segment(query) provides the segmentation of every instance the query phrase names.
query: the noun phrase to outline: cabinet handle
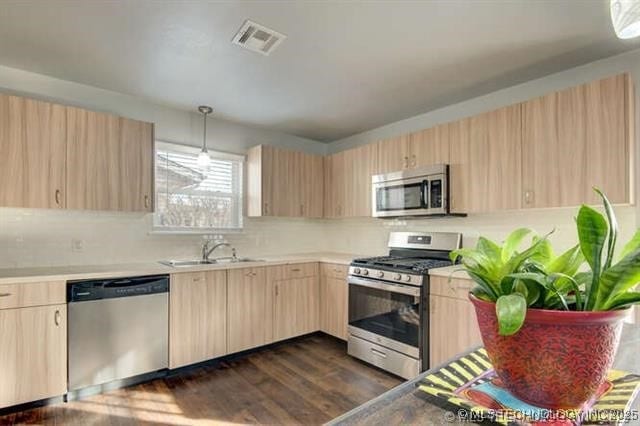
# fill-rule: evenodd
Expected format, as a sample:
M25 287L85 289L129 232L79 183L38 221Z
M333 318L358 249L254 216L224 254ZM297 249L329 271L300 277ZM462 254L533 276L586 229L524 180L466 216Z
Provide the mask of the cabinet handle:
M144 198L144 206L145 208L149 208L149 196L145 195Z
M403 156L403 168L405 168L405 169L409 167L409 159L406 155L404 158Z
M303 216L304 216L304 208L303 204L300 204L300 215Z
M268 203L264 203L264 213L267 214L269 213L269 208L267 207L269 207Z
M56 189L55 194L55 201L56 205L60 206L61 204L61 191L58 189Z
M416 157L417 156L413 155L411 157L411 167L416 167L417 161Z
M11 296L11 293L0 293L0 297L7 297Z
M299 268L295 268L291 269L291 272L299 272L302 270Z
M54 316L54 322L56 326L58 326L60 325L61 315L59 310L56 310Z
M193 278L193 281L196 282L197 282L201 280L201 278L197 277L199 278Z
M278 285L275 285L275 296L278 297L279 293Z
M531 204L533 201L533 191L525 191L524 196L525 204Z
M385 358L387 357L386 353L383 352L379 350L372 348L371 347L371 352L375 355L376 355L380 357Z

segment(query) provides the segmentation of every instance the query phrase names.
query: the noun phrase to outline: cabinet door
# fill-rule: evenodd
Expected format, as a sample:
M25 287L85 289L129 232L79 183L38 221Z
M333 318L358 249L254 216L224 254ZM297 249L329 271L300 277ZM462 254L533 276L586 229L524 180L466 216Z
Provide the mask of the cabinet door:
M320 316L321 322L320 327L322 331L335 337L345 340L347 339L348 311L348 287L346 277L339 278L323 274L321 278L320 287Z
M153 134L152 125L107 114L67 107L67 208L74 209L132 211L149 211L153 209L151 193L153 170Z
M459 354L481 344L481 338L473 306L469 300L431 295L429 308L430 328L430 367L432 368L441 364Z
M595 187L602 189L612 203L632 203L631 188L631 164L633 160L631 154L633 144L635 119L633 106L634 98L634 90L629 74L622 74L616 76L585 84L586 112L586 136L588 180L584 181L589 185L584 202L591 204L601 204L601 198L590 188Z
M613 203L627 203L631 202L630 183L631 140L633 132L632 103L632 89L628 74L623 74L549 94L523 103L523 206L529 208L575 206L584 203L601 203L591 188L595 187L602 189Z
M114 210L119 210L119 168L120 158L119 145L120 121L118 117L77 108L68 107L67 112L67 194L67 207L71 209Z
M371 181L371 177L374 173L377 159L377 150L375 144L369 144L343 152L344 158L344 180L342 183L344 190L344 211L342 216L349 217L367 217L371 216L371 192L372 188Z
M277 280L273 282L274 295L274 314L273 329L274 341L281 340L313 332L319 330L319 297L318 276L281 280Z
M343 217L345 213L346 190L345 187L346 175L345 151L327 156L325 162L326 166L325 177L326 175L325 187L325 216L334 218L339 217Z
M66 107L15 96L0 95L0 206L9 207L42 208L65 208L66 138Z
M304 217L319 218L323 217L324 187L324 161L322 156L303 153L299 153L299 162L297 166L300 176L296 181L298 184L298 190L300 193L301 204L300 215Z
M438 164L449 164L449 128L448 124L440 125L411 134L409 138L409 166L412 168Z
M67 375L67 306L57 305L4 310L0 310L0 369L2 376L0 383L0 408L62 395L66 393Z
M120 156L119 163L120 170L119 187L120 209L124 211L135 211L150 212L154 211L153 194L153 188L154 128L153 124L124 118L120 118Z
M396 137L383 140L377 143L378 154L377 163L375 174L380 174L394 172L409 168L410 164L409 143L409 135L403 135Z
M242 269L232 269L228 271L228 302L227 306L228 340L228 352L233 353L267 344L273 342L273 297L271 286L267 283L264 268L246 268Z
M521 136L520 105L514 105L465 119L449 124L451 176L451 207L453 212L483 212L521 208Z
M227 282L226 271L210 271L208 272L182 273L171 275L170 307L170 343L169 356L170 368L175 368L215 358L226 354L227 336Z

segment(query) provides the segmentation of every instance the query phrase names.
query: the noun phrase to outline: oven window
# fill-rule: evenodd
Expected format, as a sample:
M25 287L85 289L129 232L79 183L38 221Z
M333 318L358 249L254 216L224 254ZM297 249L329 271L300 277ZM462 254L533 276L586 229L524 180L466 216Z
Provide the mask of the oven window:
M415 347L419 347L420 308L419 297L396 293L353 284L349 284L349 325Z
M378 188L376 194L376 207L378 211L409 210L422 208L424 204L422 198L422 189L423 183L417 183L413 184L401 185Z

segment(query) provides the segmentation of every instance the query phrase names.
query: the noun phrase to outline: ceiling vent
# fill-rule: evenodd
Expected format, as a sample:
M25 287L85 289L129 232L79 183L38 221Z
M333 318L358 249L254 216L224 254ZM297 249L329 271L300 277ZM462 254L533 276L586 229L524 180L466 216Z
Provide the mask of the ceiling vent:
M244 48L261 54L267 56L272 53L275 49L286 37L285 35L247 19L234 37L232 42Z

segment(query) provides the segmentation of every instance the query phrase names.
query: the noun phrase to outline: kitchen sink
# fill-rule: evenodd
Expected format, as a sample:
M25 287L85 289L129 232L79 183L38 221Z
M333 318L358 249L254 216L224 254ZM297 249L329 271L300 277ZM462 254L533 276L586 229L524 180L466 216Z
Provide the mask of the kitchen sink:
M176 268L191 267L205 265L227 264L236 263L261 262L265 261L260 259L246 258L235 258L229 257L227 258L223 258L204 260L200 259L196 260L175 260L161 261L158 263L165 265Z

